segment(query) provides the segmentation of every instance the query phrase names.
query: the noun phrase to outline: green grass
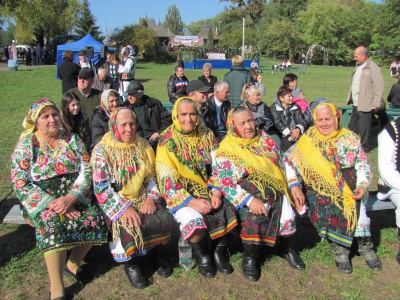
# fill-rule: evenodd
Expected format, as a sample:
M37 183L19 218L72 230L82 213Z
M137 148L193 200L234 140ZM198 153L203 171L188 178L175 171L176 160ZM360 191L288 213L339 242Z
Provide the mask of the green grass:
M122 266L108 269L102 265L98 268L107 270L81 291L75 293L74 299L196 299L262 299L372 299L382 295L389 299L397 298L400 292L398 281L400 273L395 257L398 249L394 227L394 215L391 211L385 214L374 213L374 225L378 224L380 237L377 252L384 263L384 270L378 273L369 270L361 257L353 257L354 273L346 277L337 272L330 247L326 241L316 244L313 248L302 250L301 255L307 266L306 270L300 272L292 270L283 259L277 256L271 256L262 264L262 276L259 282L249 284L241 274L241 253L232 253L231 262L235 269L234 273L228 276L217 275L217 279L204 280L196 269L188 271L175 268L173 275L167 279L162 279L154 275L154 285L142 291L133 290L128 283ZM34 67L27 70L0 72L0 80L2 87L0 117L1 130L0 139L0 201L11 192L10 174L10 157L22 129L22 120L33 102L43 97L51 98L59 105L61 97L61 81L55 80L55 66L38 68ZM27 226L5 225L0 223L0 294L2 299L37 299L47 297L48 282L43 255L34 247L33 230L27 231ZM308 74L299 74L299 84L309 102L323 96L337 105L344 105L350 83L349 78L353 68L339 67L310 66ZM172 64L140 63L136 73L138 79L143 81L145 93L162 101L168 101L166 83L173 71ZM274 101L276 92L281 85L284 73L278 72L273 75L269 72L263 72L263 81L267 88L267 94L262 98L268 105ZM390 76L388 70L383 70L385 82L385 99L394 80ZM374 185L378 179L375 150L368 155L375 174ZM184 70L190 81L202 75L202 70ZM213 74L222 80L227 70L213 70ZM109 265L110 257L98 258L100 264ZM270 67L274 62L262 60L261 66ZM67 286L73 285L72 279L66 279ZM31 242L24 244L30 235Z

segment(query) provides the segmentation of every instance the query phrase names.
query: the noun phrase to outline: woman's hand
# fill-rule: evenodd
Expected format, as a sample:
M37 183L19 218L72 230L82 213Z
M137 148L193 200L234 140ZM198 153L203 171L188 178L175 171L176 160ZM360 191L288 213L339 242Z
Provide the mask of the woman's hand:
M67 195L58 198L50 202L50 203L47 207L48 209L53 211L59 214L65 214L70 211L70 210L76 202L78 200L72 195Z
M266 217L268 214L268 212L264 204L260 199L254 198L253 198L250 203L249 208L253 214L258 215L262 215L263 213Z
M130 207L122 214L122 216L121 217L124 225L126 225L134 229L140 227L141 224L141 220L139 215L134 208Z
M146 198L146 199L142 207L141 212L142 214L146 214L151 215L155 213L156 213L157 209L157 205L156 207L154 200L150 198Z
M365 191L364 187L360 186L358 186L353 192L355 193L352 196L352 197L354 200L358 200L362 199L363 195L364 197Z
M305 201L305 197L302 191L300 186L295 186L291 188L291 193L295 202L295 207L297 211L297 212L301 212L304 206Z
M297 140L299 137L301 132L299 128L296 127L296 128L291 131L291 139L293 140Z
M214 190L211 199L212 208L215 210L217 210L221 207L222 201L222 193L220 191L216 190Z
M213 207L211 203L211 202L208 201L200 198L201 199L194 199L189 202L188 207L190 207L194 209L204 215L207 214L212 211Z
M65 214L66 217L70 219L76 219L80 217L80 212L78 211L73 207L71 207Z

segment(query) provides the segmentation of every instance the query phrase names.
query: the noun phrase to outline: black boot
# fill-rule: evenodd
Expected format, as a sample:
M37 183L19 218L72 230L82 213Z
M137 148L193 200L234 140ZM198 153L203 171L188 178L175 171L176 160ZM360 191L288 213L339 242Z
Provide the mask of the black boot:
M398 263L400 264L400 227L398 227L397 234L397 235L399 242L399 251L396 258Z
M301 258L297 253L295 249L295 237L293 234L292 236L286 237L281 236L282 245L283 253L284 257L292 268L297 270L301 270L305 269L305 265Z
M378 270L378 271L382 269L382 264L378 257L377 256L373 248L373 244L370 237L357 237L358 245L358 250L361 256L363 256L365 260L368 267L373 270Z
M143 274L140 266L138 263L138 258L134 258L130 261L125 263L125 272L130 282L133 287L139 289L143 289L147 287L150 284L148 280Z
M233 272L233 268L232 267L229 263L225 255L225 253L227 246L226 238L222 237L218 239L213 241L213 247L214 251L213 254L214 262L218 271L219 272L226 275L231 273Z
M167 248L168 243L165 245L160 245L156 246L155 257L155 261L158 267L157 272L160 277L167 278L172 275L173 271L173 270L168 261L168 246Z
M257 263L258 257L259 246L254 244L251 244L243 243L243 247L244 251L243 254L242 267L242 271L245 278L250 281L257 281L260 277L260 271Z
M193 243L189 242L189 243L196 254L197 258L197 262L199 273L203 276L207 278L211 278L215 277L216 271L216 270L212 263L206 237L204 237L201 241L197 243Z
M339 271L345 274L351 274L352 272L352 266L350 262L349 257L350 252L349 248L343 246L336 243L332 241L328 240L329 243L332 247L333 251L335 255L335 262L337 267Z

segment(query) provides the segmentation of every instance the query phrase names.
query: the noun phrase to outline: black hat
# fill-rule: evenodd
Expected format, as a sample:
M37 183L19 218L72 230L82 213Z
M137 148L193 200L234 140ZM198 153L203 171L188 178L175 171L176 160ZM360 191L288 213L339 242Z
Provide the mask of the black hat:
M212 87L206 86L205 86L203 82L200 80L194 80L189 82L186 88L187 93L190 93L194 91L203 92L209 91L208 90Z
M128 96L130 94L134 94L138 92L144 93L144 88L141 82L137 80L133 80L128 86L126 94L127 92Z
M94 71L92 69L88 68L83 68L79 71L78 78L86 79L93 78L94 78Z

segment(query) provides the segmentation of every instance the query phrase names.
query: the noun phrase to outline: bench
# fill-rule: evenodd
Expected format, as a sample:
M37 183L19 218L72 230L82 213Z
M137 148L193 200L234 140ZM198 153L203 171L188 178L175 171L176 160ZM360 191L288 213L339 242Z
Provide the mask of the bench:
M395 209L395 208L390 200L386 200L382 201L377 199L376 193L370 193L369 195L369 199L366 205L367 212L368 211L375 211L391 209ZM16 224L21 225L28 224L22 216L19 205L14 205L9 212L5 217L3 220L4 225L5 224Z
M169 111L171 112L173 107L173 104L169 102L162 102L163 106Z
M273 68L271 68L259 67L257 70L258 73L263 73L263 71L271 71L272 70L273 72Z
M350 120L350 116L352 112L353 106L340 106L338 107L341 112L341 125L344 127L348 128L348 125ZM390 119L394 120L398 118L400 115L400 109L398 109L386 108L385 110Z

